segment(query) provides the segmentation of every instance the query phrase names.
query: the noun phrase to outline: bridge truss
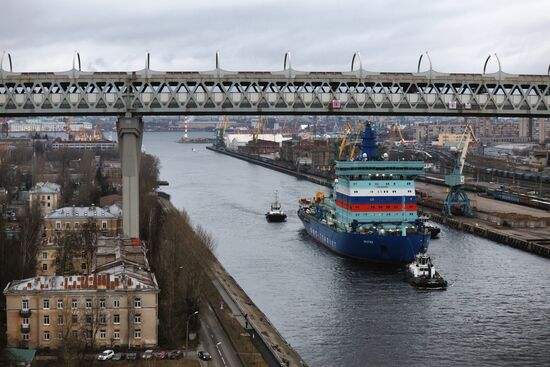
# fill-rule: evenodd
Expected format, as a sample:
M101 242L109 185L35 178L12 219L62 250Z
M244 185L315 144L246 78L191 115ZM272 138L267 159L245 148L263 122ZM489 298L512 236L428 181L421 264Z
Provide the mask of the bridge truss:
M492 74L446 74L430 71L419 73L374 73L361 70L350 72L301 72L291 69L278 72L231 72L218 69L208 72L159 72L146 69L134 72L82 72L74 69L64 73L17 73L0 71L0 116L81 115L121 115L128 113L139 115L204 114L208 115L263 114L309 114L406 115L523 116L550 117L550 75L515 75L499 72Z

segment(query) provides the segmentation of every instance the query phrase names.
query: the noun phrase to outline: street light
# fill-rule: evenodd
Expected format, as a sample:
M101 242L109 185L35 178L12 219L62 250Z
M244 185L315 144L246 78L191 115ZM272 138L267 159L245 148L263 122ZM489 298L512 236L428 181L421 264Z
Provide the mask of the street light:
M191 318L199 313L199 311L195 311L194 313L190 315L187 319L186 326L186 355L188 352L188 344L189 330L188 332L189 326L189 322Z

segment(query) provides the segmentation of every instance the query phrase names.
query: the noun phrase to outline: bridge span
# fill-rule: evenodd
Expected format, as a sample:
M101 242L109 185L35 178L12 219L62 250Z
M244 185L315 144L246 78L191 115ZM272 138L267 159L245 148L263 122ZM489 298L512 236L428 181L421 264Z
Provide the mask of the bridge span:
M275 72L233 72L217 69L207 72L160 72L146 69L133 72L83 72L74 69L63 73L19 73L0 71L0 116L93 115L123 115L129 112L135 115L233 115L318 114L381 115L503 116L550 117L550 75L514 75L501 72L490 74L444 74L432 70L418 73L376 73L359 70L348 72L302 72L291 69Z

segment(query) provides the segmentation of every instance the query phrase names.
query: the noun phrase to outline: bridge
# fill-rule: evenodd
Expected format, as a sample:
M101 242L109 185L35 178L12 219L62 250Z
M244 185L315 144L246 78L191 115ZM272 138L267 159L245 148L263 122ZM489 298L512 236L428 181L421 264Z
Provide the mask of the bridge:
M487 59L482 74L467 74L441 73L432 69L431 62L429 70L420 73L421 55L416 73L371 72L363 69L358 52L353 56L350 72L304 72L293 69L290 64L290 54L286 53L283 70L271 72L235 72L221 69L216 54L216 69L203 72L163 72L150 69L148 54L144 70L129 72L84 72L79 65L66 72L35 73L13 72L10 59L10 71L4 70L0 60L0 117L24 117L58 115L108 115L119 116L117 127L123 172L123 232L132 237L139 237L138 176L143 127L142 115L281 115L299 114L314 115L333 114L356 115L501 116L550 117L550 75L516 75L503 72L499 65L499 72L486 74ZM359 68L354 70L355 60L359 61Z
M129 112L135 115L215 115L219 114L238 115L342 114L347 115L509 116L550 117L550 75L513 75L502 72L491 74L447 74L430 71L418 73L375 73L359 70L348 72L301 72L291 69L275 72L231 72L219 69L208 72L159 72L145 69L133 72L82 72L77 70L61 73L24 73L0 72L0 116L95 115L123 115Z

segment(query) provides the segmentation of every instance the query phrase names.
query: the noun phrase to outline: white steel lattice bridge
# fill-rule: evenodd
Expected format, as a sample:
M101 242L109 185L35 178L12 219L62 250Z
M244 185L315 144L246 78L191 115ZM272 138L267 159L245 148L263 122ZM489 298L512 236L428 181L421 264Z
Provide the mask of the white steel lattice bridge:
M284 70L276 72L233 72L220 69L217 57L215 70L204 72L160 72L149 69L148 56L145 69L133 72L82 72L80 68L58 73L17 73L0 69L0 116L87 115L176 115L297 114L412 115L477 116L519 116L550 117L550 75L513 75L500 71L489 74L452 74L436 72L432 68L420 73L420 61L417 73L370 72L363 69L353 70L353 64L358 54L354 55L350 72L301 72L291 68L287 52Z

